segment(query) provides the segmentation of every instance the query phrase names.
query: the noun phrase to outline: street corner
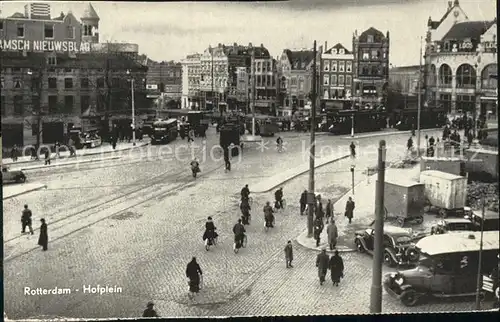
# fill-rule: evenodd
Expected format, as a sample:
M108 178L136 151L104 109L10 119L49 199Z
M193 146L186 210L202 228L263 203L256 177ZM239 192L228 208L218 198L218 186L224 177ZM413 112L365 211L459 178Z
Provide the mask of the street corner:
M318 252L323 251L321 250L326 249L327 253L334 253L335 250L338 250L340 252L352 252L356 250L342 243L341 237L337 240L337 244L334 250L330 250L326 237L323 235L320 241L319 246L316 245L316 241L313 237L308 237L308 233L306 229L305 231L296 238L296 242L301 246L308 249Z
M45 188L47 188L47 185L43 183L25 183L23 184L17 184L3 185L3 200L9 199L12 198L38 190Z

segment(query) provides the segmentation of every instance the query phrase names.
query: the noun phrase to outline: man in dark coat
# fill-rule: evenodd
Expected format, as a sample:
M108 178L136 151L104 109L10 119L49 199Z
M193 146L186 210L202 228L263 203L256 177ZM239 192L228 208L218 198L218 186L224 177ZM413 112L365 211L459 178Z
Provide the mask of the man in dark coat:
M28 227L31 234L32 236L34 233L32 226L32 213L27 204L25 204L23 209L21 218L22 226L22 232L24 235L26 227Z
M316 217L321 219L323 222L324 215L324 211L321 199L321 195L318 195L317 197L317 201L316 205L315 212Z
M45 153L45 165L50 165L50 154L51 154L48 148L46 148Z
M354 142L351 142L350 146L351 156L352 157L354 158L356 156L356 152L355 150L356 146L355 146Z
M47 225L45 221L46 220L42 218L40 221L41 221L40 233L38 243L38 245L42 246L43 251L45 251L47 250L48 240Z
M289 240L285 248L284 248L286 263L286 268L292 268L293 254L293 249L291 241Z
M352 199L352 197L349 197L348 201L346 203L345 215L348 219L350 224L352 221L353 215L353 211L355 208L355 203Z
M330 198L328 201L326 207L326 222L328 223L331 217L331 220L333 220L333 205Z
M149 302L147 303L147 307L144 311L142 317L160 317L156 314L158 313L153 309L154 305L154 303L153 302Z
M317 256L316 265L318 269L318 274L320 282L320 285L323 285L326 275L328 269L329 261L329 257L327 253L326 254L326 249L323 249L321 253Z
M344 266L343 261L339 254L338 250L335 250L334 256L331 257L329 262L329 266L331 274L331 278L334 286L338 286L340 280L343 276Z
M303 190L305 191L301 194L300 201L300 213L302 216L306 208L307 202L307 190Z
M250 206L248 198L241 201L240 208L242 215L242 221L243 225L247 225L251 224L249 222L251 206Z
M316 241L316 246L319 247L320 243L320 237L323 230L324 226L322 219L318 217L317 216L314 222L314 238Z
M14 163L15 161L16 163L18 156L18 150L17 145L14 145L12 148L11 153L11 157Z
M186 270L186 275L189 279L189 288L190 294L188 295L192 296L193 294L191 293L198 293L200 289L200 278L203 274L201 269L199 265L196 260L196 257L193 257L191 261L188 264Z

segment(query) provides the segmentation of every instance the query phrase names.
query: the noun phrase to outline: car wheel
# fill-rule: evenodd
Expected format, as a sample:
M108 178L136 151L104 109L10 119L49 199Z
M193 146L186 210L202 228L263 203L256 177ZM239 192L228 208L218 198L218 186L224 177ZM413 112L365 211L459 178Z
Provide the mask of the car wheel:
M422 225L424 218L423 220L423 216L420 216L420 215L416 217L415 220L416 224L420 225L421 223Z
M355 241L356 249L359 251L357 252L364 253L365 251L365 250L362 244L359 240L360 239L356 239Z
M411 307L416 305L418 301L418 296L415 290L411 289L406 289L408 290L403 291L400 298L402 303L406 306Z
M437 234L436 233L435 229L433 226L431 229L431 235Z
M439 216L444 219L447 218L447 211L444 209L440 209L439 212Z
M407 256L409 261L412 262L416 262L418 260L419 256L419 255L418 251L414 248L410 248L408 249L407 250Z
M26 177L23 175L19 175L18 178L17 176L15 181L18 183L24 183L26 181Z
M387 266L392 267L396 266L396 262L395 262L390 254L387 250L384 251L383 260L384 262Z

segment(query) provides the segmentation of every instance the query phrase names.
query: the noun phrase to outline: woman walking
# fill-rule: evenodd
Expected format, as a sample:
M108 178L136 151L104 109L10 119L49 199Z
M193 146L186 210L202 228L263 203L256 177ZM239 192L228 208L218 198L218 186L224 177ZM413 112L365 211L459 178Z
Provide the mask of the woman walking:
M335 250L334 256L331 257L329 262L329 266L331 274L331 278L334 286L338 286L341 278L343 278L343 274L344 268L343 261L339 254L338 250Z
M200 289L200 278L202 275L202 271L199 265L196 260L196 257L193 257L191 261L188 264L186 270L186 275L189 279L189 296L191 299L194 294L194 293L198 293Z

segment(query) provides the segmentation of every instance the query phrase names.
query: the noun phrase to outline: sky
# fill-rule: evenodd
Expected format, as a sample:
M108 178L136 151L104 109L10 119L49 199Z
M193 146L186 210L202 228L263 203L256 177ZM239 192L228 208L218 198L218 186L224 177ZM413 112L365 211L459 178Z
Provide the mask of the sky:
M352 36L354 31L362 32L372 26L384 33L390 31L390 63L395 66L417 65L419 60L420 37L425 36L429 16L438 21L446 12L448 0L293 0L286 2L149 2L91 2L101 19L99 29L101 41L138 43L140 52L155 60L182 60L186 55L198 52L202 52L210 45L239 43L246 45L251 42L254 46L264 45L275 58L285 49L312 48L313 41L317 40L319 46L327 43L329 47L341 42L349 50L352 46ZM496 0L461 0L460 5L471 20L492 20L496 14ZM61 11L66 12L70 9L78 19L89 2L49 2L51 7L52 16L58 16ZM24 2L1 2L2 16L9 16L16 12L24 12Z

